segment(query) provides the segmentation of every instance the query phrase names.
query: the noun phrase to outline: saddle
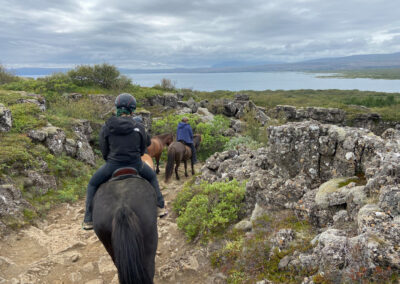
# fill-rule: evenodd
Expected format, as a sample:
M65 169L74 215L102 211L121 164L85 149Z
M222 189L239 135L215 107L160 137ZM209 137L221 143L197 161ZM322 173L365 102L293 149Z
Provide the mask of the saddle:
M126 179L127 178L141 178L141 177L136 169L132 167L123 167L114 171L110 180L110 181Z
M185 141L181 140L177 141L181 143L185 146L185 150L187 153L188 149L191 150L190 146L188 146L188 145Z

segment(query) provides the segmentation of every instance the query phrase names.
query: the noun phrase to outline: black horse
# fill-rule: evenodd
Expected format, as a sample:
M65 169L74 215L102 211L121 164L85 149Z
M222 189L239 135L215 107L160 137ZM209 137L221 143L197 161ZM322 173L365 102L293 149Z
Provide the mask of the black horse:
M154 188L144 179L137 176L125 174L115 178L104 184L98 189L93 202L93 219L94 231L110 255L118 271L119 280L121 284L145 283L153 283L155 268L155 257L158 243L157 222L156 196Z

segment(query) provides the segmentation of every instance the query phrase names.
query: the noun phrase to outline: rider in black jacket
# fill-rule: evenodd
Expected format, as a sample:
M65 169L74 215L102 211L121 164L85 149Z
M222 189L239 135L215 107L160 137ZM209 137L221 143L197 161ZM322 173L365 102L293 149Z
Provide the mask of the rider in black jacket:
M142 162L141 157L145 152L151 141L145 130L143 124L132 118L132 114L136 107L136 100L132 95L124 93L119 95L116 99L115 104L117 111L117 116L110 117L100 131L100 146L103 157L106 162L92 177L87 188L86 205L86 210L83 225L84 229L89 230L93 228L92 215L92 200L99 186L108 180L116 169L123 167L132 167L138 170L139 174L150 182L156 191L157 197L157 206L164 209L164 200L160 190L155 172L146 164ZM159 210L159 216L165 215L167 211Z

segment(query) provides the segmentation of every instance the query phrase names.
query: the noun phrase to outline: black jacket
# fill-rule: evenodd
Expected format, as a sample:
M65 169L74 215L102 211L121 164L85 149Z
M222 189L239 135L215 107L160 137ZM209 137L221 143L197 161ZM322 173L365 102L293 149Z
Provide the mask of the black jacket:
M107 161L128 164L136 161L144 154L146 149L151 143L150 137L148 136L142 123L134 120L130 117L118 117L114 116L109 119L106 122L103 126L100 133L100 147L103 157Z

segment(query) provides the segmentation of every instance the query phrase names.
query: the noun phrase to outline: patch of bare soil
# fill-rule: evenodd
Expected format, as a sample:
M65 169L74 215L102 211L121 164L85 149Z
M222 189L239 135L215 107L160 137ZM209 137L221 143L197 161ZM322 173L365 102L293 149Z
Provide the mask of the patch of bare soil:
M50 283L54 284L69 283L84 283L89 284L118 283L118 278L115 267L111 259L93 231L85 231L80 228L84 212L84 200L73 204L63 204L50 211L46 219L39 222L35 225L26 228L17 233L6 236L0 243L0 283ZM170 212L168 216L158 221L159 240L156 261L156 270L155 283L219 283L224 282L222 275L210 267L209 260L209 254L206 248L196 244L188 243L183 233L177 227L176 216L171 209L171 203L182 188L184 182L190 178L185 178L182 170L181 181L176 181L174 177L168 185L163 182L163 169L159 177L159 182ZM201 166L197 166L197 172Z

